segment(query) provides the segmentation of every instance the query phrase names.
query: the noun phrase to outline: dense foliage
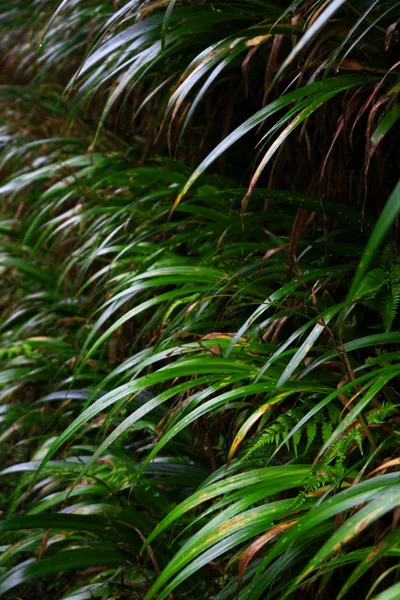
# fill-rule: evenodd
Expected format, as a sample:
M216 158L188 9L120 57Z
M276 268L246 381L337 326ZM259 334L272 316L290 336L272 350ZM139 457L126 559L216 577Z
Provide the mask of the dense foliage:
M400 272L398 218L400 210L399 3L391 0L296 1L287 6L262 0L212 1L156 0L0 0L1 61L0 100L0 451L2 458L0 592L5 598L239 600L302 598L395 600L399 598L400 416Z

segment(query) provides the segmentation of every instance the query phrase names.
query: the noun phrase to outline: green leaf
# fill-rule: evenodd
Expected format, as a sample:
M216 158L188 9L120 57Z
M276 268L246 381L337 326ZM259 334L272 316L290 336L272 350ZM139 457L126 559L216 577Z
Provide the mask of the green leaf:
M396 583L389 588L380 593L372 598L372 600L396 600L399 598L400 590L400 583Z
M347 521L337 530L314 556L305 568L292 587L293 591L299 584L303 580L335 553L340 551L343 545L348 543L361 533L364 529L389 512L393 510L399 504L400 498L400 485L394 485L377 496L363 508L347 519ZM284 597L290 595L289 590Z
M318 92L327 93L329 88L333 88L329 95L333 96L338 92L361 83L354 78L354 79L345 83L340 78L331 80L325 85L321 83L311 83L297 90L288 93L279 98L260 110L238 127L223 140L203 161L191 176L176 200L171 211L175 210L181 199L189 190L197 179L202 175L207 168L232 145L255 127L274 114L297 100L303 99L309 96L311 102L313 98ZM304 112L303 121L306 117Z
M292 50L279 69L274 79L274 82L278 80L289 65L293 62L296 57L304 48L329 21L336 12L345 4L345 0L331 0L313 22L306 32Z
M17 586L25 583L35 578L53 574L68 570L81 570L92 567L106 566L107 567L128 565L129 555L117 550L113 547L107 550L102 550L93 548L86 550L69 550L51 557L18 566L11 574L5 574L0 580L0 593L4 593Z
M373 133L371 137L371 143L375 149L376 147L382 140L387 133L397 121L400 117L400 104L395 104L382 119L377 127Z
M400 531L398 529L387 534L379 544L372 549L370 553L366 556L364 560L359 563L350 576L338 595L337 600L341 600L349 590L373 565L383 557L388 555L392 548L398 548L400 543Z
M379 217L365 249L349 290L345 305L346 309L353 301L360 283L372 260L375 255L377 250L395 221L396 217L400 214L400 180L395 187L391 195Z

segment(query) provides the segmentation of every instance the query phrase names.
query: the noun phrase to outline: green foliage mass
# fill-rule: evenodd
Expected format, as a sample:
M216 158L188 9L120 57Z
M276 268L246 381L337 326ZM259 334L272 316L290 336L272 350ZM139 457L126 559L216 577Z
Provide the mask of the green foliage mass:
M400 300L400 264L392 246L390 245L384 248L381 255L380 262L380 266L368 272L361 282L357 294L369 308L379 311L380 312L386 332L390 331L394 320L397 314L397 310Z
M400 209L398 3L392 0L278 3L253 0L205 2L120 0L0 0L0 454L2 458L0 505L0 595L7 599L122 600L395 599L399 597L400 415L400 365L398 220Z

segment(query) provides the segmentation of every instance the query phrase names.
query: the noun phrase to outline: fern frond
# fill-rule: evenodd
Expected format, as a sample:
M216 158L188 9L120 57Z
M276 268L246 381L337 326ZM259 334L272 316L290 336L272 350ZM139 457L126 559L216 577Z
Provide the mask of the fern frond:
M394 246L392 242L387 242L389 243L386 243L381 252L380 257L380 265L383 270L387 269L393 261L393 259L395 256L395 250Z
M356 293L356 297L361 298L370 298L375 296L387 283L387 276L385 271L381 268L376 268L371 271L365 276L361 282L359 287Z
M399 284L389 290L385 294L381 294L381 301L380 312L386 332L389 332L392 326L394 320L397 314L397 310L399 305L400 299L400 286Z
M311 420L307 422L306 427L307 439L307 443L305 452L307 452L311 445L315 439L317 434L317 425L315 421Z
M330 437L333 431L333 424L329 421L323 421L322 426L322 434L323 442L326 443Z

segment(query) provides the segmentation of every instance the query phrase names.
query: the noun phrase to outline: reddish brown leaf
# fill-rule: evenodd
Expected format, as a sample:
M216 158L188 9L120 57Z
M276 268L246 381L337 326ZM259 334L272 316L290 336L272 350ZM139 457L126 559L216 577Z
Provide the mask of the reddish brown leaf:
M270 86L274 76L277 70L277 62L279 51L282 41L284 37L283 34L275 35L271 50L269 56L265 73L264 82L264 86L263 105L267 104L267 100L270 90Z
M399 22L400 21L395 21L397 22L392 23L387 29L385 33L384 47L385 51L388 51L395 31Z
M278 535L292 526L299 520L297 519L274 526L267 532L254 541L242 554L239 562L238 571L238 589L242 588L241 587L245 571L249 563L254 557L264 546Z
M278 252L286 248L286 246L281 246L273 248L272 248L268 250L262 258L261 260L263 261L267 260L270 256L272 256Z
M43 537L41 544L38 550L38 560L41 560L46 550L48 545L48 540L51 532L50 528L49 530L47 530Z
M370 477L374 475L383 470L385 470L394 466L396 466L400 465L400 458L396 458L388 461L384 463L372 471L369 475L369 477Z

